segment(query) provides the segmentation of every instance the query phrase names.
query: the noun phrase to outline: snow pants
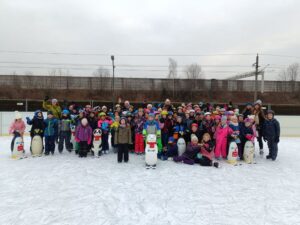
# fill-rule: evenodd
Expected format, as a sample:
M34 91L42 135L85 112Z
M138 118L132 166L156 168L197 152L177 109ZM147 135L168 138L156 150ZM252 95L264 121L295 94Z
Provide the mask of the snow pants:
M145 150L144 143L143 135L142 134L136 133L135 136L135 153L144 153Z
M102 134L102 138L101 136L102 140L102 151L108 151L109 149L109 141L108 143L109 133L106 131L105 130Z
M128 162L129 158L128 148L128 144L118 144L118 162L122 162L124 158L124 162Z
M55 148L55 143L56 137L54 136L45 136L45 154L47 155L51 152L53 154L54 154Z
M59 152L62 152L63 150L63 146L65 142L65 146L67 150L70 150L71 149L70 142L71 136L71 132L69 131L62 131L60 132L59 141L58 148Z
M192 165L196 162L192 159L190 159L184 156L176 156L178 157L174 157L173 160L176 162L182 162L186 164Z
M271 156L272 160L276 160L278 152L278 144L279 143L275 142L274 138L271 138L267 139L267 140L269 151L269 155Z
M208 158L204 156L201 156L203 157L199 159L197 158L195 159L195 163L198 163L202 166L212 166L212 160L211 160Z
M88 141L80 141L79 144L80 145L79 152L79 157L87 157L87 154L89 146L87 142Z
M228 141L225 137L224 139L218 140L218 139L216 140L215 153L215 157L217 158L221 157L226 158L227 156L227 143Z

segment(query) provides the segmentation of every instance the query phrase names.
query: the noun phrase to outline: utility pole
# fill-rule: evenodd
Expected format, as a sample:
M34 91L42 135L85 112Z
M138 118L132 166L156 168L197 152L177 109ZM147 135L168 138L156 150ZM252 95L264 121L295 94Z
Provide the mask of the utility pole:
M258 83L258 75L259 71L258 73L259 63L259 58L258 53L256 57L255 70L255 86L254 99L254 103L257 99L258 85L257 81Z
M112 82L111 86L112 100L112 111L115 111L113 110L114 108L114 82L115 76L114 72L115 70L114 59L114 55L111 55L112 64L113 72Z

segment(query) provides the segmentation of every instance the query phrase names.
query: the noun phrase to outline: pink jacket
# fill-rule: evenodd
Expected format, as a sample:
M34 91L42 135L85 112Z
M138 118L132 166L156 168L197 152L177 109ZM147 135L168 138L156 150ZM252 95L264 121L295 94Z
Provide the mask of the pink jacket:
M233 133L233 131L227 124L225 127L221 126L218 126L216 130L216 140L217 142L225 140L227 141L227 137Z
M25 130L26 127L24 122L23 120L19 121L14 120L16 121L12 122L12 123L9 129L9 134L13 134L15 130L16 131L17 131L22 135L24 134Z

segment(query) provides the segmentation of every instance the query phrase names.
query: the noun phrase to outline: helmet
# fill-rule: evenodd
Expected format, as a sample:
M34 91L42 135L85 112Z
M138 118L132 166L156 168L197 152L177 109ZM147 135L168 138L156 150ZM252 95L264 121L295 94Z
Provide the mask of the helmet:
M168 115L168 112L165 110L164 109L161 113L161 115Z
M65 109L65 110L62 111L62 114L64 114L68 115L69 113L69 111Z
M106 113L102 112L101 111L98 115L99 117L106 116Z

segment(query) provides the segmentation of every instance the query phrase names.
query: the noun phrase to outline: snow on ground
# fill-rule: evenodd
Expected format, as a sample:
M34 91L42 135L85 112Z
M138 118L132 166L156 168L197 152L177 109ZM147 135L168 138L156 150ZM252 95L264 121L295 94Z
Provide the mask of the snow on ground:
M182 225L193 224L211 224L215 225L226 224L255 224L286 225L300 224L300 139L292 138L282 138L280 143L278 160L274 162L261 158L257 158L257 165L232 166L223 162L220 169L199 167L199 165L190 166L169 161L160 161L156 170L145 170L143 156L130 155L130 162L126 164L118 164L115 153L111 153L98 159L90 157L82 159L73 154L65 152L61 155L57 154L53 156L15 160L10 159L10 137L0 137L0 225L96 225L101 224L124 225L129 224L140 225L144 224L157 225L178 224ZM29 145L29 138L26 137L25 147Z

